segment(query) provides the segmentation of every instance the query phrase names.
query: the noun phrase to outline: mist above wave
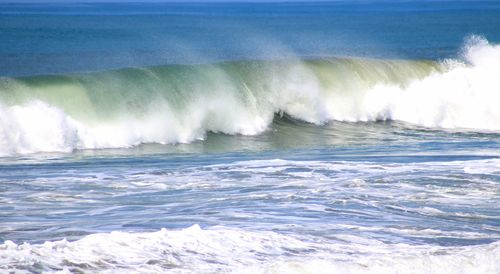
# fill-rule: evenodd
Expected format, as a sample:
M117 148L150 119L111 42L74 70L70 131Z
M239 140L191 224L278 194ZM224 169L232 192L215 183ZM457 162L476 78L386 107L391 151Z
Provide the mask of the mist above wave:
M481 37L471 37L459 58L440 62L363 59L292 60L235 62L184 66L171 66L127 69L89 74L0 79L0 155L37 152L68 151L79 149L130 147L143 143L186 143L204 139L207 131L228 134L256 135L268 130L276 113L284 113L296 119L319 125L333 121L364 122L384 120L397 120L431 128L464 129L482 131L500 131L500 108L496 105L500 100L500 79L497 74L500 69L500 46L491 44Z

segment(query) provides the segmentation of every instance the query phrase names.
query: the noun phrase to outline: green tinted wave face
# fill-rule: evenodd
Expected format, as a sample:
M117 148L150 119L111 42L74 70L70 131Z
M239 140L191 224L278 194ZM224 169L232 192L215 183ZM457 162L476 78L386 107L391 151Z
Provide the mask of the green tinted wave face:
M39 100L62 109L67 114L77 119L93 122L103 119L111 119L126 115L131 115L138 118L150 112L152 107L159 107L163 104L168 105L169 109L181 115L188 109L191 103L213 97L233 96L244 106L257 109L270 107L269 99L287 89L293 88L307 94L309 86L304 83L313 83L324 94L340 94L362 92L378 84L387 84L404 86L414 79L420 79L432 73L444 69L437 63L426 61L392 61L368 59L324 59L302 61L292 60L233 62L184 66L178 65L141 68L133 68L85 74L43 76L19 78L0 78L0 100L3 105L19 105L35 100Z

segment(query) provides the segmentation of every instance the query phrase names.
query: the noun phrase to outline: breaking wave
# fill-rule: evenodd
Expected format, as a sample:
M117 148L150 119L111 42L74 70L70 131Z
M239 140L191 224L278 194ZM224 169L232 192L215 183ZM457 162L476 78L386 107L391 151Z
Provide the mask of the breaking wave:
M385 244L377 240L362 238L350 235L336 235L340 242L309 242L293 237L273 232L259 231L250 231L220 227L202 229L197 225L181 230L165 230L139 233L117 232L92 234L72 243L66 240L48 241L42 244L16 244L10 240L0 245L0 270L54 273L77 273L88 272L111 273L130 271L139 273L163 272L168 271L177 273L194 272L218 273L222 272L251 273L314 273L323 272L328 269L330 273L468 273L498 273L499 267L497 260L500 255L500 247L499 242L474 246L458 247L412 246L401 244Z
M40 76L16 78L0 78L0 155L39 152L67 152L78 149L131 147L143 143L187 143L205 138L207 132L230 134L256 135L268 130L276 114L285 114L295 119L320 125L333 120L354 122L363 121L394 120L432 128L464 129L482 131L500 131L500 76L500 45L494 45L481 38L472 37L466 45L460 58L440 62L343 58L312 60L285 60L233 62L193 65L175 65L129 69L73 75Z

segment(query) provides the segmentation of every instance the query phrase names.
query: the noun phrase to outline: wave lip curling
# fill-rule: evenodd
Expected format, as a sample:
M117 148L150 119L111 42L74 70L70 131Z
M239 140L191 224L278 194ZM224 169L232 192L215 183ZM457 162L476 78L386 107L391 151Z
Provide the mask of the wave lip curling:
M14 78L0 78L0 156L39 152L67 152L77 149L124 148L146 143L170 144L191 142L204 139L208 131L233 135L257 135L267 130L272 123L275 114L286 114L296 119L319 125L332 121L365 122L381 120L394 120L431 128L500 132L500 79L497 74L500 69L500 46L491 44L483 38L473 36L465 46L461 58L442 62L362 59L289 60L232 62L189 66L179 65L145 68L135 68L87 74Z

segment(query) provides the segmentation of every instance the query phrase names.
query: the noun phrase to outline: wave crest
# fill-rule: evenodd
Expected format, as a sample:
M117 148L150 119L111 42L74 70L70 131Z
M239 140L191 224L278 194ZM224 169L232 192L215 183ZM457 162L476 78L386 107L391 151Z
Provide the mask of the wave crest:
M87 74L0 79L0 155L36 152L69 151L76 149L130 147L143 143L187 143L204 138L207 132L218 132L228 134L256 135L266 130L273 121L274 113L284 113L296 119L320 125L333 120L355 122L362 121L395 120L433 128L468 129L482 131L500 131L500 109L497 105L500 100L500 79L497 74L500 69L500 46L491 44L484 39L473 36L465 46L461 58L441 62L357 59L294 60L234 62L188 66L181 65L145 68L136 68Z
M309 242L290 236L273 232L233 229L219 226L203 230L197 225L181 230L170 230L164 229L154 232L131 233L118 231L107 233L90 234L77 241L71 242L65 240L55 241L48 241L42 244L16 244L9 240L0 245L0 269L11 271L21 271L54 273L91 272L109 273L126 271L146 273L171 271L182 272L229 272L234 271L244 273L316 273L326 269L337 270L333 273L435 273L452 272L497 273L498 267L497 259L500 253L500 246L499 242L475 246L461 247L411 246L400 244L386 244L376 240L341 234L336 235L342 243L325 242Z

